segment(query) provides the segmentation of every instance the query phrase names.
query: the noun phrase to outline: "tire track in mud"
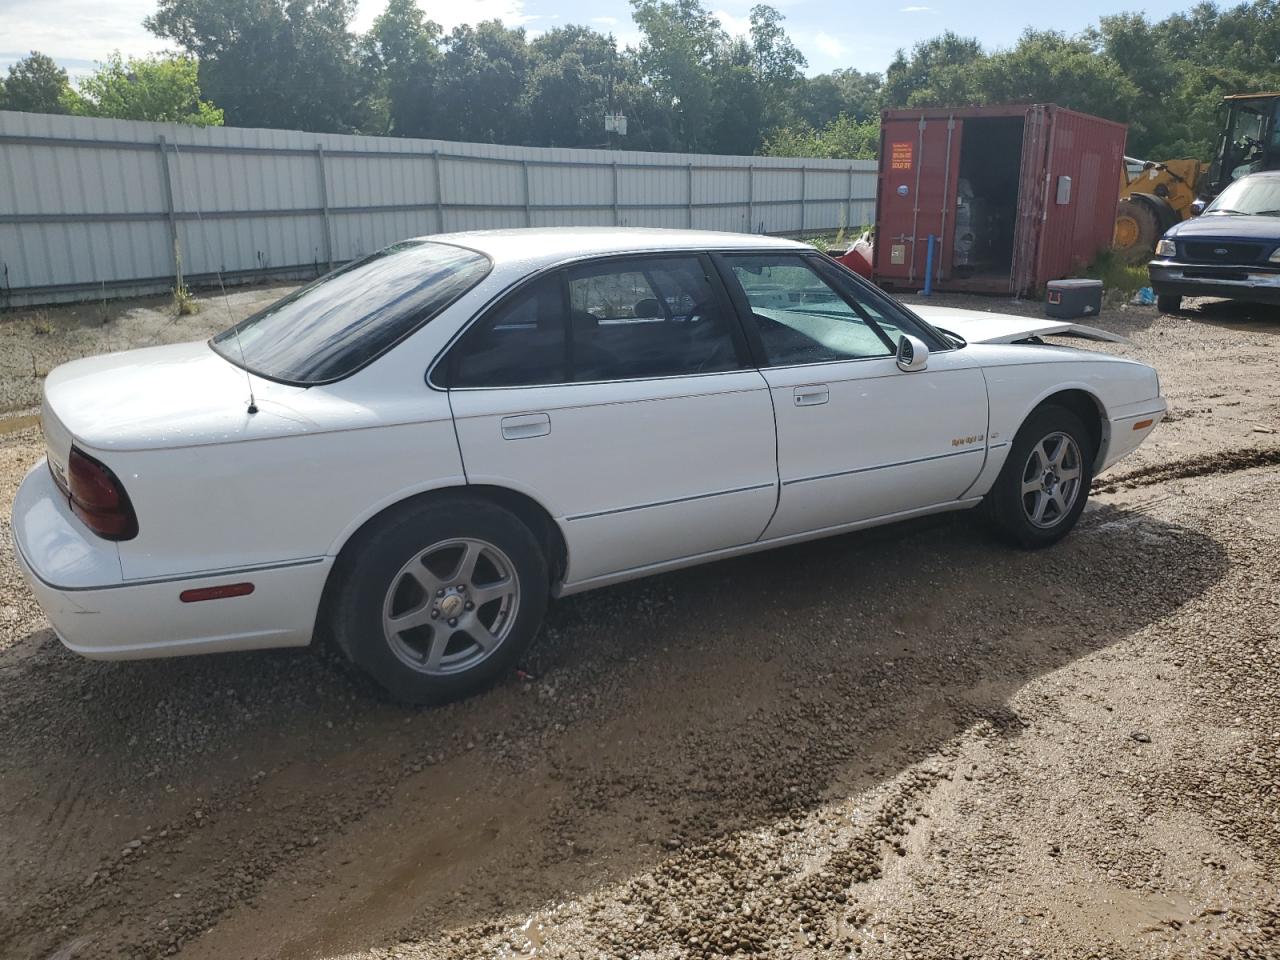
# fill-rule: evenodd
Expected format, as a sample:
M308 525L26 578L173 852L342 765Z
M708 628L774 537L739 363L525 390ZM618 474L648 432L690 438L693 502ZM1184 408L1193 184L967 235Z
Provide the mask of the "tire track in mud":
M1197 456L1145 467L1125 473L1110 475L1094 480L1092 488L1093 493L1113 493L1119 490L1151 486L1176 480L1231 473L1268 466L1280 466L1280 447L1247 448Z

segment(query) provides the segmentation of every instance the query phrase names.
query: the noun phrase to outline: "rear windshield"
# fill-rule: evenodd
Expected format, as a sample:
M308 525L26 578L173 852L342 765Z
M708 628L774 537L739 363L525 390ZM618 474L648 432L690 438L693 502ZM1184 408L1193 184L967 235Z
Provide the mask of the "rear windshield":
M211 339L212 348L230 362L270 379L303 386L331 382L352 374L429 321L485 277L492 265L486 256L460 247L424 241L405 241L329 273Z

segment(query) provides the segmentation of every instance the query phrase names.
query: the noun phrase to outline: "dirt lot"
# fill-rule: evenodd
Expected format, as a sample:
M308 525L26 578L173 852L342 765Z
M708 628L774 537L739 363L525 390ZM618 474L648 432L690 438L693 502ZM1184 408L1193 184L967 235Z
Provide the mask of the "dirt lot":
M1006 551L965 514L796 547L588 594L555 604L523 677L448 709L409 710L383 704L336 662L307 650L113 665L83 661L61 649L18 577L5 529L0 559L0 957L250 958L701 957L736 953L783 958L1280 957L1280 314L1206 304L1188 317L1159 316L1150 308L1110 309L1098 322L1133 339L1115 350L1155 363L1174 412L1139 454L1103 477L1077 532L1059 547L1035 554ZM35 401L39 373L59 358L128 343L199 336L225 322L227 306L217 299L176 323L150 304L116 308L104 326L92 307L0 323L4 405L17 410ZM5 524L15 484L42 452L37 430L12 417L0 439L0 501ZM230 312L241 315L271 291L233 292ZM957 299L963 305L1036 312L1037 306Z

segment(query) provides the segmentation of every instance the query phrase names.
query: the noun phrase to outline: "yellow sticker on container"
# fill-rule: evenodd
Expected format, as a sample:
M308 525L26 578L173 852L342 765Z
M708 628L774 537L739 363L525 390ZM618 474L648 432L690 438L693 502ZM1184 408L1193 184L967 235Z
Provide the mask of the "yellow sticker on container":
M891 147L891 170L911 170L913 161L913 144L909 141L906 142L892 142Z

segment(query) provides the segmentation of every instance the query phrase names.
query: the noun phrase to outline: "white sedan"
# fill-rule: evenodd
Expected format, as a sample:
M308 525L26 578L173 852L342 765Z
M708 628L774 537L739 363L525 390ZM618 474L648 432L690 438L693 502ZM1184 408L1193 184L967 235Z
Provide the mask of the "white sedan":
M1167 411L1155 371L1139 362L1038 342L1037 334L1067 332L1073 324L958 310L908 309L812 249L794 242L748 235L628 229L550 229L464 233L404 241L327 275L210 340L75 360L48 375L42 409L48 456L24 480L14 502L13 533L27 580L64 644L87 657L135 658L300 645L325 634L397 699L420 702L459 697L510 669L538 629L549 599L675 568L917 516L982 505L1007 540L1030 548L1064 537L1083 510L1093 476L1135 449Z

